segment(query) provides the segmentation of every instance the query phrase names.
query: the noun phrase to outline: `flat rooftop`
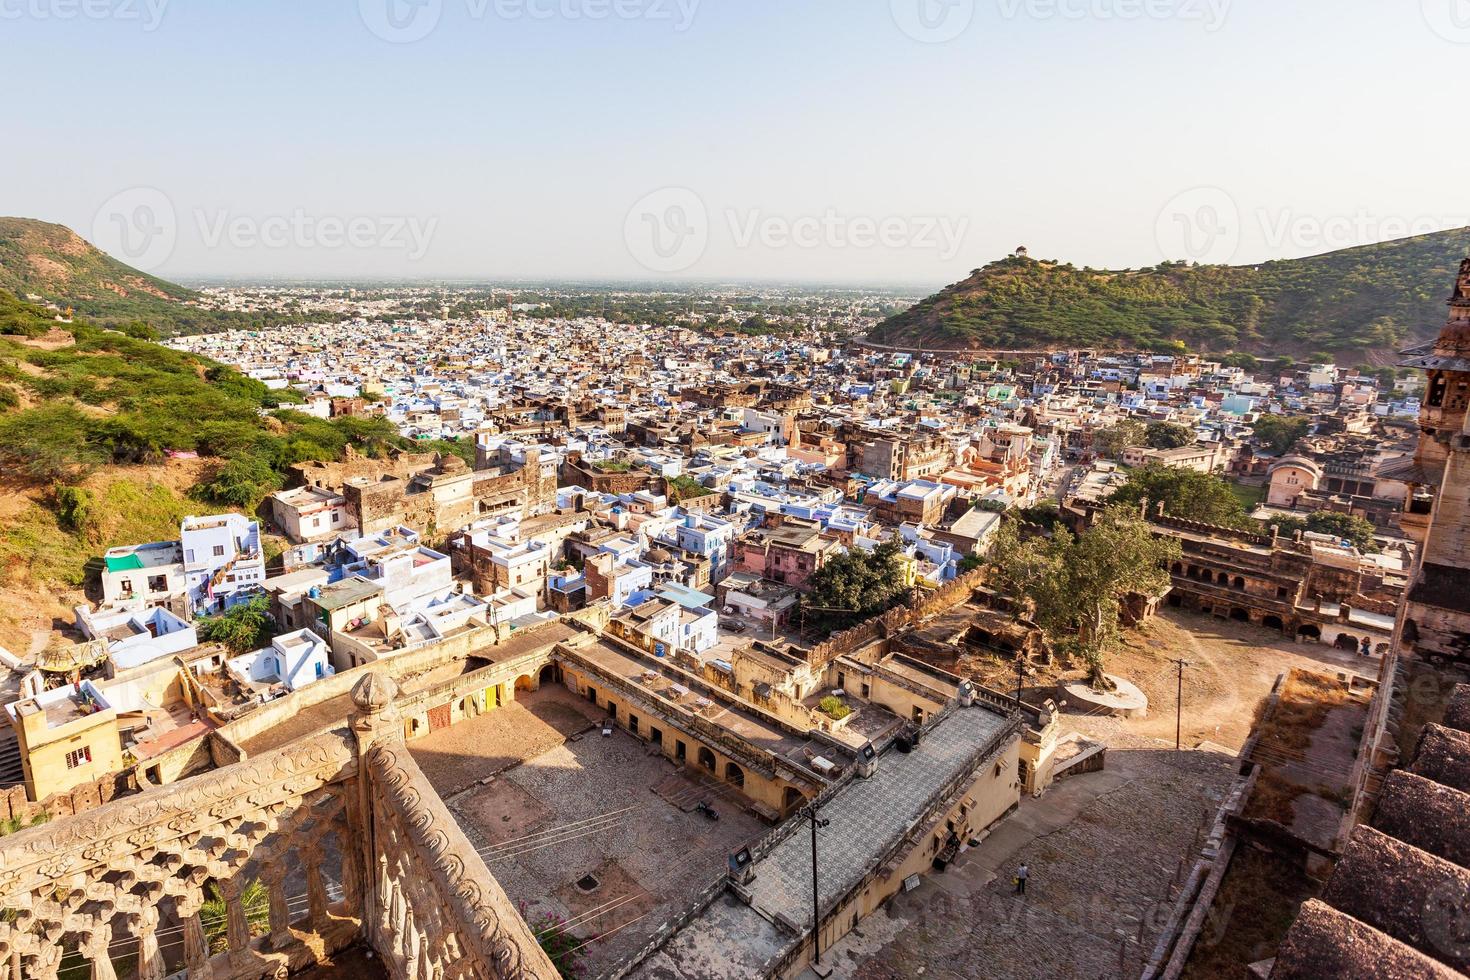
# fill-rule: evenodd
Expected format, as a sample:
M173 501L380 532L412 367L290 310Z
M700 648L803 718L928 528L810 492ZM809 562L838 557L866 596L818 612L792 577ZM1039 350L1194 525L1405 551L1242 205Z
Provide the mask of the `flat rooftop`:
M620 649L605 639L577 651L601 670L635 685L656 701L680 707L727 729L760 749L798 761L800 750L807 744L807 740L785 731L755 713L741 710L701 693L695 680L653 659L643 658Z
M816 832L820 864L819 895L824 907L851 888L890 851L930 807L930 798L967 769L1007 727L1007 719L985 707L959 708L937 724L912 753L885 752L872 778L856 779L840 790L820 811L830 823ZM797 923L810 923L812 899L810 835L799 827L753 865L755 878L748 887L753 907L720 900L689 922L631 976L645 980L741 980L753 974L746 943L770 946L771 920L780 914ZM777 944L776 952L799 940L794 937Z

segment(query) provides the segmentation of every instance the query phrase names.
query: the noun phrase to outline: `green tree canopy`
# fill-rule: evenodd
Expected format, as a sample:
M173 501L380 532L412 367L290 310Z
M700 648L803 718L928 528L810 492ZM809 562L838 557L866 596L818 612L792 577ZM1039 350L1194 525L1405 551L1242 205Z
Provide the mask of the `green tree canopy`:
M1139 505L1146 500L1149 513L1153 514L1162 501L1168 516L1231 527L1250 527L1250 520L1241 501L1226 482L1216 476L1189 469L1150 463L1131 472L1127 483L1116 491L1109 500L1110 504L1128 506L1137 514Z
M1310 431L1312 422L1308 419L1301 417L1291 417L1267 414L1260 417L1254 427L1255 435L1262 445L1278 455L1288 451Z
M1122 420L1112 426L1096 431L1093 436L1093 448L1102 456L1114 459L1120 458L1125 449L1143 444L1146 437L1146 426L1139 420L1130 418Z
M1270 518L1267 522L1268 527L1276 527L1283 536L1291 536L1297 531L1308 531L1332 536L1349 542L1361 552L1375 552L1379 550L1374 539L1376 529L1372 523L1359 516L1325 511L1317 511L1303 517L1291 515L1280 515Z
M1024 603L1054 649L1085 662L1093 685L1101 690L1109 685L1104 675L1107 654L1116 646L1122 602L1131 594L1160 595L1169 587L1168 565L1180 555L1180 545L1173 539L1155 536L1147 522L1123 508L1109 508L1078 537L1059 527L1051 538L1037 537L1024 541L1013 523L998 531L991 564L994 585Z
M879 614L891 607L902 597L905 591L899 545L891 541L879 545L870 552L856 547L831 558L810 578L811 589L804 602L813 612L807 622L830 627L834 625Z
M257 596L247 602L233 607L216 616L200 618L196 623L197 634L202 641L222 644L233 655L241 655L263 647L270 643L274 625L269 616L267 602L265 596Z
M1195 431L1182 424L1167 422L1154 422L1147 426L1145 434L1146 443L1151 449L1162 450L1181 448L1195 443Z

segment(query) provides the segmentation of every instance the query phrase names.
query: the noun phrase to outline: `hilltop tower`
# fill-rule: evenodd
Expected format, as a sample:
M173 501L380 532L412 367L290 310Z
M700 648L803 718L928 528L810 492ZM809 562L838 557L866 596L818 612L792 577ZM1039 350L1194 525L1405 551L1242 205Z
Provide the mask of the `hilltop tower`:
M1427 385L1420 415L1420 440L1411 465L1396 468L1391 475L1409 484L1411 489L1405 504L1402 526L1406 534L1424 545L1436 493L1445 480L1445 470L1455 442L1464 430L1470 403L1470 257L1461 264L1453 295L1449 299L1450 315L1440 335L1434 342L1404 351L1408 357L1400 365L1427 371Z

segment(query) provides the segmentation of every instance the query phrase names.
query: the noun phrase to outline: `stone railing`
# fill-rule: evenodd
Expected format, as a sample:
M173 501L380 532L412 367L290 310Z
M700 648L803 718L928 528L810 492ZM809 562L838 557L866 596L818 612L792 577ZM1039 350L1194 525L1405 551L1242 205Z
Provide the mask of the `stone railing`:
M269 977L310 964L316 957L312 944L329 954L351 943L358 930L351 912L359 900L354 861L345 861L338 873L343 899L339 909L328 906L324 856L355 853L350 811L356 802L344 790L356 772L356 755L345 733L333 733L297 742L277 752L165 788L113 802L80 815L19 832L0 843L0 979L49 980L90 963L93 978L114 978L113 960L136 954L139 980L160 980L183 966L191 977ZM269 934L251 940L245 892L258 880L267 888ZM303 881L309 900L305 915L293 922L286 894L287 878ZM223 901L224 911L205 916L204 905Z
M365 754L365 772L360 784L373 829L373 870L366 919L366 932L394 978L501 978L505 980L557 980L560 974L407 750L396 704L397 685L384 675L370 675L353 692L358 711L352 723Z
M393 980L435 977L486 980L554 980L558 972L407 752L395 700L399 688L387 674L371 673L353 689L351 726L297 740L275 751L0 839L0 980L47 980L88 974L96 980L116 978L115 962L126 962L137 980L161 980L181 973L193 980L262 980L287 976L358 942L374 946Z

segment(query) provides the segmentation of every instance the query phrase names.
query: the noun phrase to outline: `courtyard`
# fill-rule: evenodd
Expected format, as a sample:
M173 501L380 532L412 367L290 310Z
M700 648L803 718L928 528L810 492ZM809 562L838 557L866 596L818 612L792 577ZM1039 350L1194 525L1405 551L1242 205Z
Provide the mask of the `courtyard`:
M1319 644L1301 644L1250 624L1169 610L1137 630L1125 631L1123 647L1110 659L1108 669L1140 686L1150 699L1149 717L1129 720L1063 711L1062 733L1078 732L1109 747L1104 771L1073 776L1051 787L1039 801L1028 798L977 847L966 850L946 872L927 876L919 887L890 901L823 957L840 980L909 980L913 978L1086 978L1137 975L1173 904L1175 889L1236 773L1236 754L1244 744L1277 677L1295 668L1333 675L1342 670L1375 676L1379 662ZM1014 661L966 656L960 669L982 675L993 688L1014 690ZM1050 666L1028 676L1025 697L1034 703L1055 695L1055 681L1075 673ZM1174 752L1177 658L1186 659L1181 751ZM1230 921L1227 910L1206 924L1199 943L1206 949L1219 941ZM1016 896L1012 877L1022 861L1031 869L1029 894Z
M601 976L642 948L665 921L682 912L726 873L728 856L763 835L769 828L745 812L735 791L678 766L619 728L606 738L600 733L604 713L559 685L547 684L538 692L517 691L515 702L410 743L411 751L511 899L522 907L531 927L540 933L558 923L580 943L582 976ZM712 820L695 808L707 802L719 817Z

